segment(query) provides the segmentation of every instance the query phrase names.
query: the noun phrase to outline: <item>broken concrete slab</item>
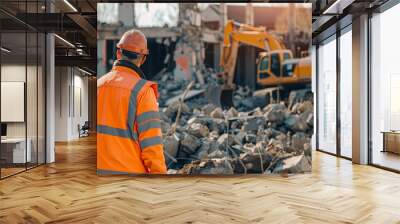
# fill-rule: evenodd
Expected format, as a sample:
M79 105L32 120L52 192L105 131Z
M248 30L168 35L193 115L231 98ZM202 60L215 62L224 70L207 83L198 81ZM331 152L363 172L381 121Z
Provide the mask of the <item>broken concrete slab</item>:
M311 158L312 154L312 148L310 143L305 143L303 147L304 147L304 155L305 155Z
M209 130L207 126L200 123L193 123L191 124L190 124L187 131L188 131L188 133L194 136L199 138L206 137L208 136L209 132Z
M202 139L201 141L201 145L199 149L193 154L192 153L191 158L193 158L197 160L202 160L207 158L208 157L208 153L210 149L210 142L206 139Z
M218 107L213 104L207 104L205 105L201 108L201 109L205 115L210 115L213 110L217 108Z
M227 150L227 146L239 144L240 145L241 143L239 139L234 135L223 133L225 134L220 135L220 136L217 141L218 145L219 143L218 148L221 150Z
M167 136L163 138L164 153L168 154L166 157L165 155L166 163L169 164L173 161L173 159L177 157L177 153L179 148L179 138L176 134L172 134L174 135ZM171 158L172 157L174 158Z
M304 149L304 144L309 143L310 143L311 140L307 136L304 132L298 132L291 136L291 145L294 149L303 151Z
M224 113L223 112L221 108L219 107L218 107L214 109L210 114L211 117L221 119L225 119Z
M181 140L181 142L182 150L187 153L191 154L195 152L200 146L201 144L200 140L192 135L184 133L183 140Z
M246 143L250 143L255 144L257 143L257 135L253 134L246 134L244 140Z
M265 111L265 117L267 120L267 121L275 123L278 125L280 125L284 120L287 115L287 109L285 105L283 104L271 104L269 105L262 110Z
M173 120L175 120L175 118L179 109L180 106L181 108L181 113L184 114L189 114L190 112L190 108L184 103L183 102L181 107L180 104L182 104L178 101L171 104L163 111L166 116L170 119Z
M313 93L308 89L303 89L301 90L291 91L289 95L288 104L288 108L291 109L297 103L307 101L313 102Z
M191 164L187 164L191 167L190 168L186 168L190 171L186 174L210 174L219 175L234 174L233 169L230 162L226 159L212 159L210 160L194 162L193 161Z
M303 132L307 130L308 129L308 125L305 119L300 116L296 114L292 114L286 118L284 122L287 127L291 129L291 130L296 132L299 131Z
M171 125L167 122L161 121L161 127L162 133L166 134L167 133L171 130Z
M263 129L266 123L266 121L265 117L253 117L253 118L246 120L242 127L242 130L247 132L248 131L256 131L260 129L260 128Z
M228 118L233 117L237 117L239 114L239 112L233 107L232 107L227 111L226 115Z
M299 173L310 172L311 170L311 158L308 157L304 155L298 155L300 156L295 156L284 159L279 162L275 167L273 171L273 173Z

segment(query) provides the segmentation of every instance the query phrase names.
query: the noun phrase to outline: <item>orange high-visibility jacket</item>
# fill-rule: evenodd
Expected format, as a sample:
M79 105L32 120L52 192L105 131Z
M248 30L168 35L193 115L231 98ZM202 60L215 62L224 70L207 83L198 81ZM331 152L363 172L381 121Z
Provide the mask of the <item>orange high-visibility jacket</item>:
M157 89L157 84L153 82L145 80L142 71L135 65L128 61L118 60L115 63L111 71L98 80L98 85L97 94L98 98L97 109L98 122L97 131L97 172L100 174L108 174L131 173L135 174L146 173L166 173L165 161L163 152L162 137L157 99L158 94Z

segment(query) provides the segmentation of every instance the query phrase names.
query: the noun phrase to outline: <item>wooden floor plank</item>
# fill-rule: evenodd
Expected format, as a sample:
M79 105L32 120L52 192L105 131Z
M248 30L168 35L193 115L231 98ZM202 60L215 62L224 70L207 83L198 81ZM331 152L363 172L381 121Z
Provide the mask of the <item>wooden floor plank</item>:
M287 177L277 176L249 176L212 178L202 177L178 177L156 178L117 176L100 177L96 175L96 142L94 136L65 144L56 144L56 163L40 167L0 181L0 223L179 223L400 223L400 175L368 166L355 165L348 161L318 152L313 153L313 172L309 174L301 174Z

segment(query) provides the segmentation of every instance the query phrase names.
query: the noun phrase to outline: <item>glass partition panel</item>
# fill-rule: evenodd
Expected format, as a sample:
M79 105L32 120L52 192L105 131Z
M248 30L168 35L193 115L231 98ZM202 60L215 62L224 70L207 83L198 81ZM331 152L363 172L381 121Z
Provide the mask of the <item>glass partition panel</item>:
M25 109L26 105L26 82L27 68L26 64L27 56L27 44L26 33L25 32L2 32L1 37L1 45L3 50L1 50L1 126L2 124L1 154L2 178L22 171L26 169L26 162L31 162L31 152L27 146L26 137L26 113Z
M45 35L39 32L38 39L39 37L38 44L38 75L37 80L38 84L37 89L38 87L38 99L37 97L38 102L37 109L38 109L37 113L38 117L38 144L37 142L38 150L38 164L42 164L45 163L45 106L45 62L46 58L45 45Z
M321 150L332 153L336 153L336 40L333 36L330 41L326 43L319 46L318 51L318 121L318 149Z
M45 0L25 1L26 0L8 1L2 1L2 6L9 9L11 14L0 12L0 44L1 48L0 67L1 95L0 99L1 123L0 166L0 178L6 177L36 166L45 162L45 60L46 56L45 47L46 41L44 33L21 21L29 19L27 13L41 13L45 12ZM21 19L17 19L9 15L13 15ZM33 15L33 19L38 18Z
M38 81L38 36L36 32L27 32L27 51L28 55L27 68L27 74L26 87L27 91L26 96L26 100L27 108L26 106L27 114L27 150L31 152L30 155L30 159L27 164L28 168L32 167L37 165L38 155L38 141L37 137L38 127L38 99L38 85L37 87Z
M372 123L371 127L372 147L372 163L381 166L396 170L400 170L400 102L399 98L400 94L400 71L398 55L400 51L400 43L399 45L400 34L397 29L392 28L397 27L400 20L400 5L397 5L380 14L374 15L371 20L372 37L371 58L372 62L371 85L371 119Z
M342 34L340 38L340 123L340 145L341 155L350 158L352 157L352 33L350 28L350 30Z

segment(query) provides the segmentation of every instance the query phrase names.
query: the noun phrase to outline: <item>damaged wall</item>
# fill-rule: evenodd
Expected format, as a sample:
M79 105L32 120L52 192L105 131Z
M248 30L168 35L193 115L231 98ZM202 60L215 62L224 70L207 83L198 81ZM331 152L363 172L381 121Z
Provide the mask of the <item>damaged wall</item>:
M148 41L149 54L147 58L145 63L141 67L141 68L148 79L152 80L154 76L158 74L164 67L168 72L175 67L175 63L172 57L175 47L176 42L173 41L169 38L149 38Z

